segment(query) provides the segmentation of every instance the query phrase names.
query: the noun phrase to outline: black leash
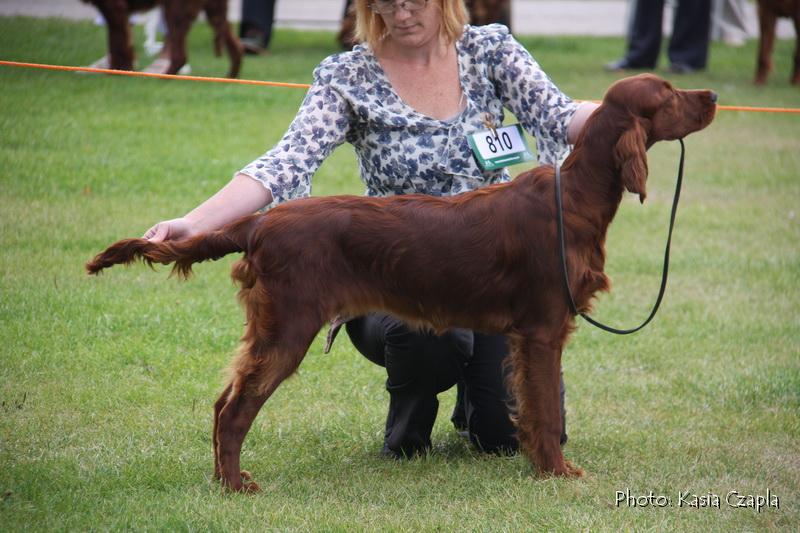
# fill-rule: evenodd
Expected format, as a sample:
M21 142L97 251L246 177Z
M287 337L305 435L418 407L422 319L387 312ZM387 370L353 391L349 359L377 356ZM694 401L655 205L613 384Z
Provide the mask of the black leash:
M617 329L603 324L593 319L585 313L578 313L577 307L573 299L571 290L569 285L564 233L560 171L560 166L555 165L555 187L557 211L557 223L564 288L567 295L570 310L573 315L580 314L586 321L603 330L620 335L631 334L645 327L654 317L662 301L665 291L667 282L671 241L677 210L683 178L684 160L685 147L682 139L679 139L681 150L676 186L670 218L668 236L665 250L661 284L656 302L648 318L640 326L630 329Z

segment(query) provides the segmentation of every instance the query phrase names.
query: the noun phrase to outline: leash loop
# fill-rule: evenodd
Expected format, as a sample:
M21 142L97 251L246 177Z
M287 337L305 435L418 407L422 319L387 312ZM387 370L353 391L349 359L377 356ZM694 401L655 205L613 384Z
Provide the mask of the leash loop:
M645 327L656 315L665 293L668 276L670 250L673 231L679 201L683 178L685 147L682 139L678 139L681 149L676 185L670 217L668 236L665 249L660 289L655 303L648 318L637 327L629 329L619 329L608 326L592 318L586 313L578 312L569 284L564 230L560 170L560 165L555 165L555 190L557 213L557 227L559 243L559 251L562 270L562 278L564 289L566 293L570 310L573 315L579 314L589 323L608 332L620 335L627 335L638 331Z

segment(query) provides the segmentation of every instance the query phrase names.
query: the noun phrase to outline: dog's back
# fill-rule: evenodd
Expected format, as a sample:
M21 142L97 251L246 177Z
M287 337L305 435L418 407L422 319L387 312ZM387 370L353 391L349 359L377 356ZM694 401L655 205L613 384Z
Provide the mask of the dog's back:
M264 286L296 284L298 291L324 295L326 320L338 314L353 315L384 308L408 319L426 316L426 323L438 329L453 326L454 310L462 309L464 314L456 319L459 326L501 330L508 328L513 306L534 305L543 295L537 288L547 284L548 258L555 262L555 236L541 230L553 216L551 203L533 190L536 176L531 173L512 183L496 185L453 197L439 198L422 195L411 195L382 198L354 198L345 196L301 199L275 208L254 229L246 259L253 269L263 274ZM437 317L449 316L448 323L437 323ZM559 287L555 278L550 285ZM529 291L533 283L537 290ZM485 281L476 285L476 279Z

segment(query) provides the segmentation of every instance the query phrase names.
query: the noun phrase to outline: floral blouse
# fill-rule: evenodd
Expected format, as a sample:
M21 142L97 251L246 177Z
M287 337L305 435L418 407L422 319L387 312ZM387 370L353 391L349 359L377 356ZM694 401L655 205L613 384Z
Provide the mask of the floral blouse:
M503 25L467 27L456 45L462 91L466 99L464 110L450 120L440 120L421 114L403 102L393 89L378 60L366 44L359 45L352 51L329 56L314 71L314 81L289 129L275 147L240 171L261 182L272 191L273 205L292 199L310 195L312 175L334 148L346 141L354 146L358 159L360 174L370 196L421 193L439 196L451 195L510 179L507 170L483 171L474 158L467 139L468 135L487 129L487 117L497 128L503 124L505 107L513 113L525 130L535 138L540 163L552 164L568 154L567 127L578 105L555 86L526 49L512 37Z

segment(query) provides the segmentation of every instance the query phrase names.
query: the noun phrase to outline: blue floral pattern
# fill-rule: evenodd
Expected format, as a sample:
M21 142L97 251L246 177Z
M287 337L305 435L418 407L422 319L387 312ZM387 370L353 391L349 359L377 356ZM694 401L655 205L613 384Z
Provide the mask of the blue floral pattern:
M513 38L504 25L468 26L456 44L462 90L467 104L459 115L449 120L440 120L420 114L401 100L392 87L375 56L367 45L357 45L353 51L329 56L314 71L314 81L289 129L275 147L240 171L261 182L271 190L275 205L287 200L310 195L312 175L333 149L346 141L354 146L358 159L360 174L370 196L417 193L441 196L455 194L510 179L507 170L483 171L474 159L467 140L468 135L486 129L487 114L494 126L503 125L504 109L509 109L535 139L540 163L552 164L568 154L567 127L578 105L554 85L527 50Z

